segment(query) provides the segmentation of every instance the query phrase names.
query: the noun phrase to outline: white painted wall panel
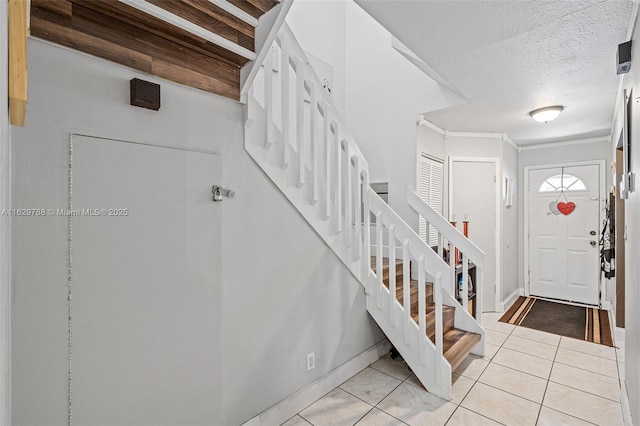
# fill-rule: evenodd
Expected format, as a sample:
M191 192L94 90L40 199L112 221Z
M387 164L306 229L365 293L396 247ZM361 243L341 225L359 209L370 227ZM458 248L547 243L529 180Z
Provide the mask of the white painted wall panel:
M406 189L408 185L416 186L417 154L416 150L417 132L416 122L422 113L450 106L453 101L446 90L424 73L391 46L392 35L356 4L347 2L347 78L346 117L347 125L368 161L371 182L389 182L389 205L413 228L418 231L418 216L406 203Z
M10 390L11 380L10 368L11 314L11 243L10 216L0 216L0 425L7 426L11 424ZM0 82L0 106L0 210L10 208L10 136L8 103L6 101L8 95L7 78L2 78ZM0 51L0 58L8 58L6 34L8 30L7 23L7 2L3 2L0 6ZM0 63L0 75L8 76L8 62L3 59Z
M363 289L271 183L243 149L242 105L209 94L149 77L120 66L32 39L29 43L30 59L30 95L26 128L12 130L13 202L15 206L65 208L68 203L68 134L72 131L157 145L203 150L222 155L222 184L236 191L236 199L223 201L221 238L222 322L221 353L212 361L223 367L223 380L218 386L222 408L223 424L238 424L249 419L357 355L384 338L366 312ZM13 221L14 286L12 392L13 425L56 425L67 424L67 288L68 230L66 218L47 217ZM162 84L162 108L157 112L129 106L128 81L134 77L149 79ZM306 353L316 352L316 369L306 373Z
M79 424L152 424L156 425L197 424L218 424L222 422L221 398L222 366L219 361L221 355L222 315L221 250L222 204L212 202L211 186L222 178L220 156L88 137L74 136L73 140L72 189L73 210L106 209L106 216L71 216L72 238L72 396L73 422Z

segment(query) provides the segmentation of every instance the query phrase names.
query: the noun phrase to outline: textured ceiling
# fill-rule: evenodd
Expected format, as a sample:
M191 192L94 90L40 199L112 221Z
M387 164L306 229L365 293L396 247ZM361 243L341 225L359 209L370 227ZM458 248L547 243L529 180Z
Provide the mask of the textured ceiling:
M626 0L588 1L505 1L357 0L355 1L467 99L469 103L444 110L428 112L424 116L436 125L451 131L484 132L507 132L514 141L522 145L608 135L612 121L618 81L616 74L616 45L625 41L633 10L633 2ZM557 104L563 105L565 109L558 119L547 124L534 122L528 115L530 110Z

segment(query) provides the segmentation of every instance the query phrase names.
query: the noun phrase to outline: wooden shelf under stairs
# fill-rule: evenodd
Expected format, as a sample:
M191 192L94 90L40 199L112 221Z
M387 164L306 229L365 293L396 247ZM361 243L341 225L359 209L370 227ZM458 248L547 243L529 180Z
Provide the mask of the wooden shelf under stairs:
M481 339L480 335L455 328L455 307L443 305L443 352L453 371L469 355L471 351ZM433 299L433 283L426 283L425 293L426 303L426 325L427 335L431 341L435 343L435 305ZM396 265L396 299L403 305L404 289L404 268L402 260L397 260ZM418 307L418 281L410 278L411 316L417 324L419 320ZM389 259L385 258L383 262L383 282L388 289L390 282L389 278L390 274ZM372 258L371 265L374 272L376 268L376 260Z

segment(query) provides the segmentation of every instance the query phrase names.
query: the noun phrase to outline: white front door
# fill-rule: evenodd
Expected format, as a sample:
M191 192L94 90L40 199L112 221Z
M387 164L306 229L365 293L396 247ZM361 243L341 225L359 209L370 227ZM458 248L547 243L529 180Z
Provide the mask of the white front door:
M531 295L595 305L599 303L599 257L600 165L589 165L529 170L529 275Z

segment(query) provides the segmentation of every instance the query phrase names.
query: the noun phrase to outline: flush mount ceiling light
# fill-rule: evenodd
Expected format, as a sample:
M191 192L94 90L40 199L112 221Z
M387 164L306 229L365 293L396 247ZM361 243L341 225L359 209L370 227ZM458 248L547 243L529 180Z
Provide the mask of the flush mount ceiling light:
M563 106L551 106L549 107L541 108L530 112L529 114L533 119L537 121L546 123L553 120L559 116L560 112L562 112L564 108Z

